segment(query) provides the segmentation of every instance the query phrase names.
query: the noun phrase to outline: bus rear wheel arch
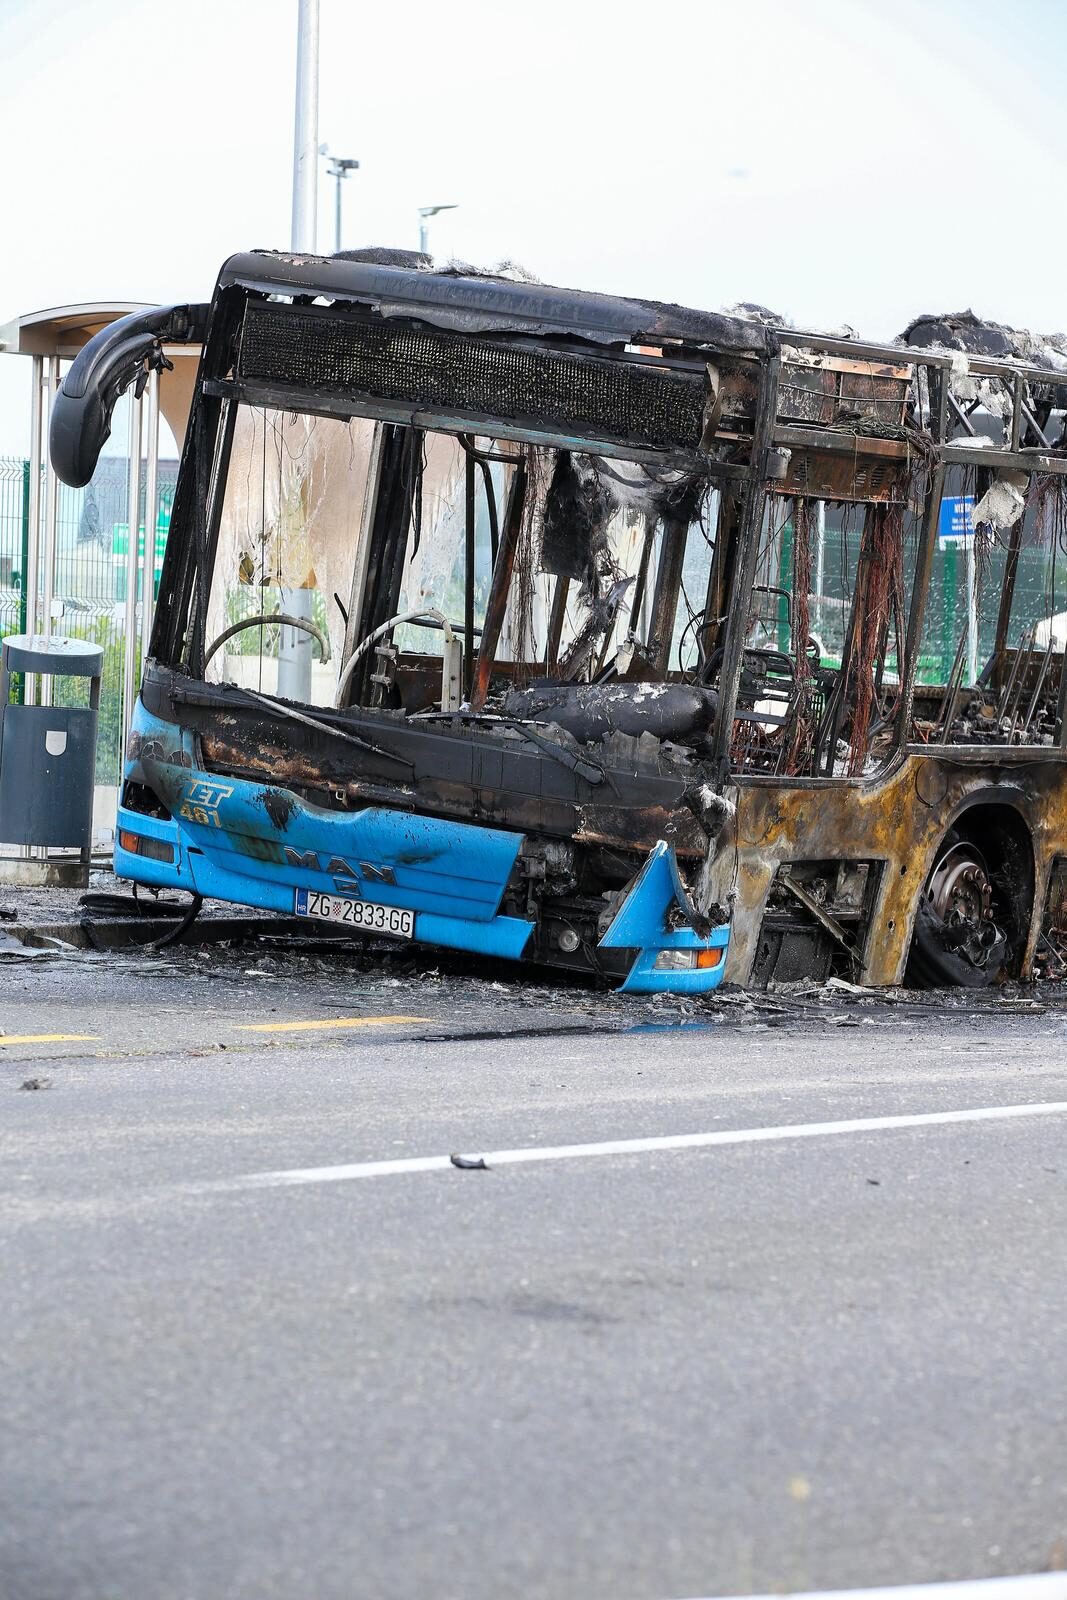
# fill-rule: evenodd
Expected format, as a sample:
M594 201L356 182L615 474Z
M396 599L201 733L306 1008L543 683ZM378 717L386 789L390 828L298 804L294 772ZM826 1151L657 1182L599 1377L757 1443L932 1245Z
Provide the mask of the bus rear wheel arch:
M989 987L1009 977L1018 977L1030 927L1034 887L1034 858L1031 836L1025 821L1013 807L1000 803L982 803L963 811L940 841L917 904L905 981L914 987Z

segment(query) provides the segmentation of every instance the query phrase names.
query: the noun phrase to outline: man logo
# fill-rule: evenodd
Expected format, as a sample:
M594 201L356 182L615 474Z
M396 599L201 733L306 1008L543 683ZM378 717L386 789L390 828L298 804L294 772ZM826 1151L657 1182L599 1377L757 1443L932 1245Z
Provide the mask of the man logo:
M296 867L311 871L321 871L317 855L314 851L302 853L286 845L284 852L287 863Z
M356 867L340 856L332 856L324 868L317 853L313 850L302 852L286 845L284 852L286 862L290 865L307 871L324 872L334 878L334 886L338 891L357 895L361 893L360 878L369 883L395 886L396 880L394 869L387 865L383 866L361 860Z
M395 885L396 881L394 870L388 866L380 866L367 862L360 862L360 868L361 872L368 882Z

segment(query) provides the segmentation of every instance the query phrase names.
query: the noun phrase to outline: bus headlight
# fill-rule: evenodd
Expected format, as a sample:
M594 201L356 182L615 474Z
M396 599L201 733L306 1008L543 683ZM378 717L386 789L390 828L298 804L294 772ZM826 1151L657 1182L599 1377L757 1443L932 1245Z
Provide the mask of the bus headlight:
M118 836L120 847L126 851L146 858L173 864L174 852L172 844L125 829L121 829Z
M713 969L722 963L725 953L724 946L710 948L696 949L666 949L660 951L654 964L654 970L684 971Z

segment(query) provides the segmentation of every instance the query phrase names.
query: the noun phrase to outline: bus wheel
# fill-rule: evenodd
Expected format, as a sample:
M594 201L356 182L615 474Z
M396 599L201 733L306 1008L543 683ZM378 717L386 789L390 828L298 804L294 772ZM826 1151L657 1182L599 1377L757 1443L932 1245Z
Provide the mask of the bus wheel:
M952 986L983 987L999 981L1008 959L1008 939L999 919L998 896L984 856L976 844L951 830L945 837L921 895L916 917L905 981L924 988Z

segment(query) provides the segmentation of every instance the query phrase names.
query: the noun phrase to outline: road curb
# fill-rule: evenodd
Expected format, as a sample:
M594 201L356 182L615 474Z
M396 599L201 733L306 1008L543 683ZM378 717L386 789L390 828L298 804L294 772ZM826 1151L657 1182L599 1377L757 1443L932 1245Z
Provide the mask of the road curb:
M0 933L19 941L29 949L52 950L59 943L80 950L118 950L147 946L175 931L178 919L146 917L142 918L97 919L43 924L7 923L0 925ZM307 935L307 923L286 919L217 916L202 918L184 933L181 943L188 946L232 942L260 934L276 937ZM323 938L316 928L316 938Z

